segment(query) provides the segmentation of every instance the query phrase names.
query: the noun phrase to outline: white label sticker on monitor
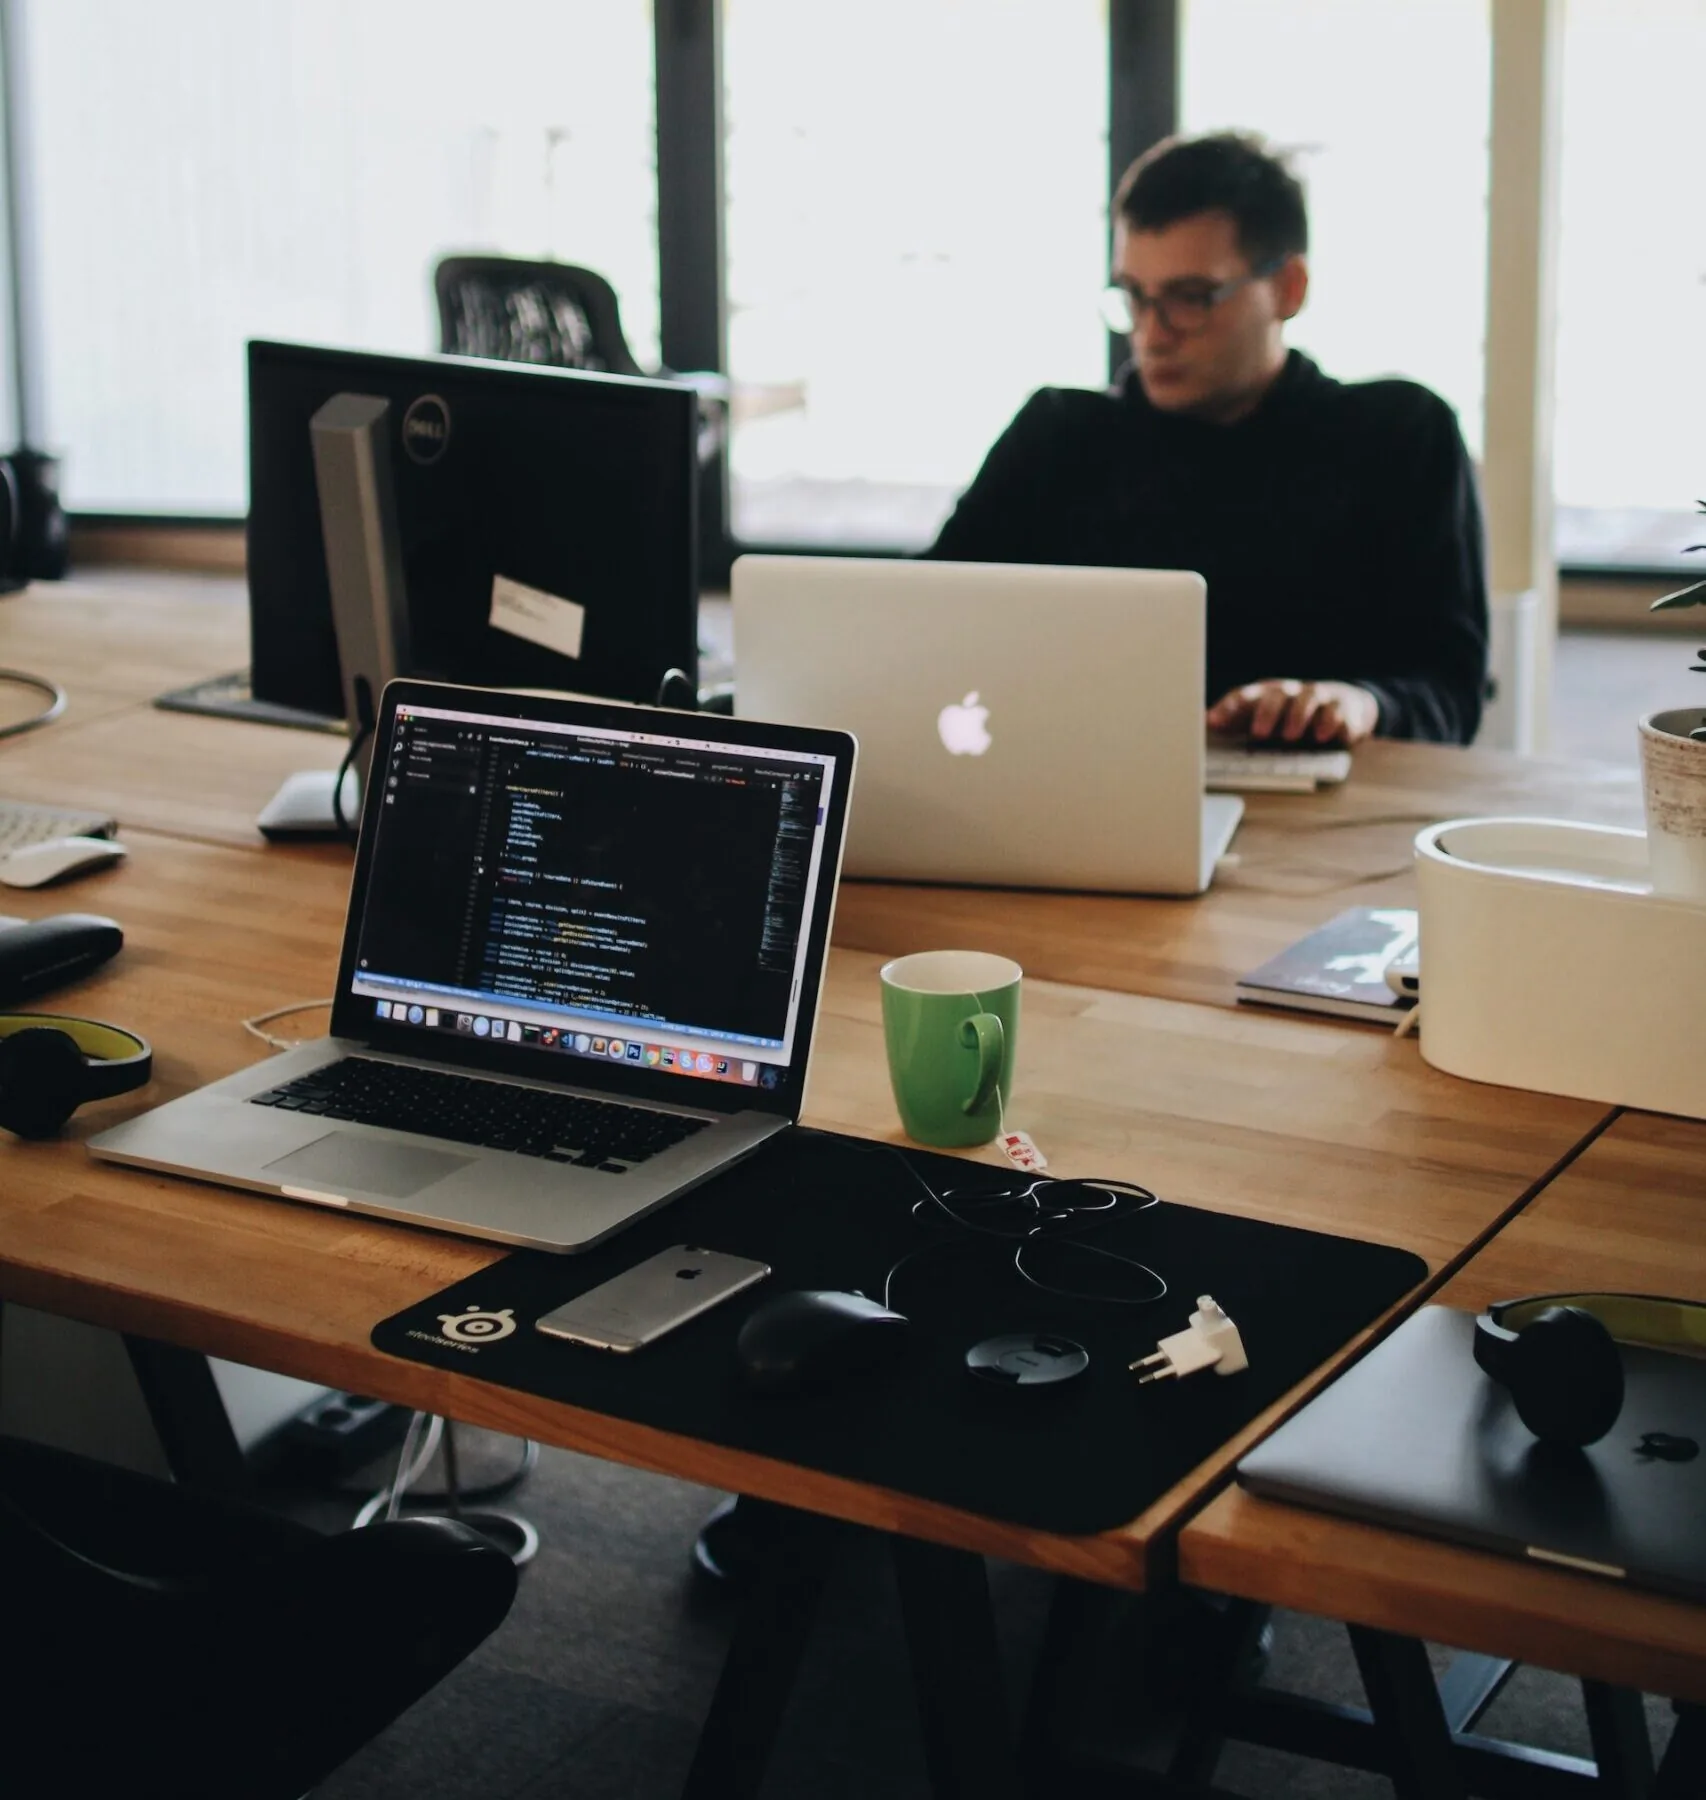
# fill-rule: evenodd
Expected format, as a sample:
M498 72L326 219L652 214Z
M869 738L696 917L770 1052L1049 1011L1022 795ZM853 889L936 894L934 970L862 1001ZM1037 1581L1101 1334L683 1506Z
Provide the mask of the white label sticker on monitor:
M494 575L489 622L492 627L569 658L580 657L586 609L581 605L499 575Z

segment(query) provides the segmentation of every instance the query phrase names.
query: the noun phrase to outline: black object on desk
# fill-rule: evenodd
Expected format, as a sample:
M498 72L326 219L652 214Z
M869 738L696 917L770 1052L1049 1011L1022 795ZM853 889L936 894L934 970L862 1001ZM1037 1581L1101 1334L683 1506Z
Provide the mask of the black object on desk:
M9 1006L76 981L114 956L123 945L123 933L116 921L103 916L80 913L67 913L0 927L0 1006Z
M1013 1273L1011 1244L935 1235L912 1215L919 1188L886 1145L796 1127L733 1169L573 1260L522 1251L377 1325L371 1339L379 1350L651 1427L766 1456L1034 1528L1082 1534L1126 1523L1403 1295L1426 1273L1422 1259L1402 1250L1163 1203L1116 1222L1097 1241L1162 1271L1173 1291L1153 1306L1105 1305L1041 1291ZM541 1338L531 1320L683 1238L771 1263L779 1286L878 1292L897 1259L931 1241L941 1249L912 1263L899 1305L912 1321L910 1353L890 1378L829 1387L808 1406L775 1406L747 1390L735 1354L736 1335L753 1306L724 1305L630 1358L611 1358ZM1213 1292L1239 1324L1252 1366L1241 1375L1138 1387L1124 1365L1186 1319L1192 1294ZM1090 1354L1084 1374L1051 1388L1012 1391L967 1377L967 1346L1015 1330L1070 1337ZM936 1189L1009 1188L1010 1175L959 1159L908 1150L904 1155ZM472 1346L447 1337L442 1321L473 1311L508 1314L519 1329Z
M791 1291L768 1299L751 1312L739 1332L735 1349L747 1385L755 1392L783 1395L806 1394L839 1382L876 1374L911 1346L910 1320L861 1294L822 1289Z

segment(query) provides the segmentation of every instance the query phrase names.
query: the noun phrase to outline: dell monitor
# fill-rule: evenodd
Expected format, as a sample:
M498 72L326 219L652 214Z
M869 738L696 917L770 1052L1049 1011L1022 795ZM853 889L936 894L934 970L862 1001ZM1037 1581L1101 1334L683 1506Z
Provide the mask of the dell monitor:
M254 698L336 717L345 712L310 425L324 404L343 394L382 400L408 626L408 674L485 685L563 689L630 701L654 702L668 670L697 678L697 396L682 384L447 356L403 357L252 340L248 347L250 486L247 544Z

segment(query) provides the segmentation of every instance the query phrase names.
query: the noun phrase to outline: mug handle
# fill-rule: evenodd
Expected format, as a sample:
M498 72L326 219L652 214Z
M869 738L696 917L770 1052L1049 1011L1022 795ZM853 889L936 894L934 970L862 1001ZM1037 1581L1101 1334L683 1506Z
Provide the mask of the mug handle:
M1004 1024L998 1015L981 1011L963 1020L960 1027L960 1038L963 1045L977 1048L979 1066L976 1086L972 1095L961 1107L970 1116L987 1105L998 1085L1005 1049Z

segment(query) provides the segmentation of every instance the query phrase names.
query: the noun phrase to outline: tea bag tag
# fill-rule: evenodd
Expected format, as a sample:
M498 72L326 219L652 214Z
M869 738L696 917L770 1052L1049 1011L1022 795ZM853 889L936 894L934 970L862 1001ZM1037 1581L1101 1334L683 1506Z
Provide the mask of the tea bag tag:
M1025 1172L1040 1172L1048 1167L1047 1159L1034 1143L1029 1134L1021 1130L1009 1130L1001 1133L996 1141L1003 1154L1016 1167Z

